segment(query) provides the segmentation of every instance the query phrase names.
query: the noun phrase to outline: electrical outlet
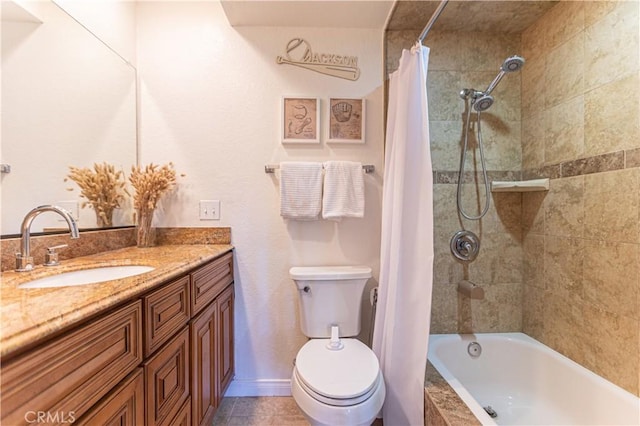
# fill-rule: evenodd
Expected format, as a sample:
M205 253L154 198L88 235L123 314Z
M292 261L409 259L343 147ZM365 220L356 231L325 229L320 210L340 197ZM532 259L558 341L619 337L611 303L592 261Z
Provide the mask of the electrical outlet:
M199 216L200 220L220 220L220 200L200 200L199 207L200 205L199 212Z

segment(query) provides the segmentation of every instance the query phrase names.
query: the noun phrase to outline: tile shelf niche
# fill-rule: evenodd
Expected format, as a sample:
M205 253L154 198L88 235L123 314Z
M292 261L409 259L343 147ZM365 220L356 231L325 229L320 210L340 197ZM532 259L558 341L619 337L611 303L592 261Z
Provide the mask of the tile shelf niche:
M549 178L544 178L540 179L536 179L519 181L491 181L491 192L524 192L545 191L549 190Z

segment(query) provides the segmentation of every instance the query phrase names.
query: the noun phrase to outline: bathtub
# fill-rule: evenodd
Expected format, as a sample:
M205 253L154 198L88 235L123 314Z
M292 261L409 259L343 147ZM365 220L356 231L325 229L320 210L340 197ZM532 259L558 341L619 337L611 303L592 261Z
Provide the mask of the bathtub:
M522 333L484 333L466 335L454 334L430 335L428 359L483 425L640 425L640 398L613 384L539 342ZM489 407L498 415L494 418L490 417L483 407Z

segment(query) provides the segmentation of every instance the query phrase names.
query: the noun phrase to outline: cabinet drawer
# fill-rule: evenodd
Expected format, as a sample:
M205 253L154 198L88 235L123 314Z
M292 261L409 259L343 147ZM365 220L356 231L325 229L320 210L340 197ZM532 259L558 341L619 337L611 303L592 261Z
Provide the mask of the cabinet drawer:
M188 399L190 392L189 328L185 326L183 330L163 347L150 359L145 364L146 424L151 426L160 425L169 425L172 420Z
M144 386L143 371L140 367L126 379L88 413L76 423L80 426L140 426L144 425Z
M151 355L155 350L161 346L183 326L187 323L190 317L190 281L188 275L157 290L143 298L144 313L145 319L145 337L144 341L145 357Z
M27 413L41 411L47 413L60 421L68 413L73 413L74 418L80 417L124 378L142 361L142 309L140 301L136 301L88 324L70 332L45 345L2 365L2 393L1 397L2 411L2 424L12 425L27 424L28 418Z
M232 253L227 253L221 257L202 267L191 274L192 287L191 290L192 315L196 314L217 297L217 295L229 285L233 280L233 260Z

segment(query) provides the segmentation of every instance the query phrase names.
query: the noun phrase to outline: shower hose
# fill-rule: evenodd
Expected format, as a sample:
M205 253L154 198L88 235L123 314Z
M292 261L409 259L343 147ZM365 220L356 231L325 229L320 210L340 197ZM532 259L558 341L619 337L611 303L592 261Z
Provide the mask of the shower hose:
M485 204L479 216L474 216L466 213L462 205L462 183L464 179L464 170L468 145L468 141L471 113L471 106L468 107L467 112L464 135L464 144L460 163L456 197L457 199L457 207L460 214L467 219L472 220L478 220L485 216L488 211L490 203L490 185L488 180L484 154L481 126L481 111L477 111L477 134L482 172L485 186Z

